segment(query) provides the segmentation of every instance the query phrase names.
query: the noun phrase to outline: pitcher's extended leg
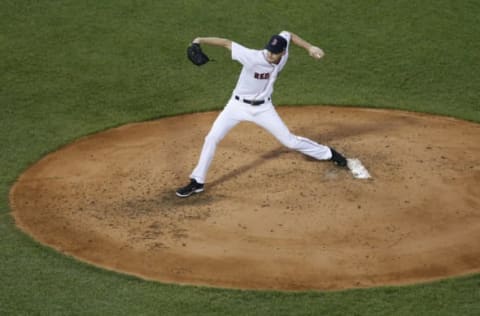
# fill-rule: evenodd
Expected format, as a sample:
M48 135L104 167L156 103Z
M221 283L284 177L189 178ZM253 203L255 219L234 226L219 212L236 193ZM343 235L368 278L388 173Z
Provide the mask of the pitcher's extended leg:
M290 149L296 150L304 154L319 160L327 160L332 158L332 153L329 147L318 143L304 137L294 135L289 130L274 108L272 107L271 109L260 114L255 119L255 123L266 129L269 132L281 143L285 146Z

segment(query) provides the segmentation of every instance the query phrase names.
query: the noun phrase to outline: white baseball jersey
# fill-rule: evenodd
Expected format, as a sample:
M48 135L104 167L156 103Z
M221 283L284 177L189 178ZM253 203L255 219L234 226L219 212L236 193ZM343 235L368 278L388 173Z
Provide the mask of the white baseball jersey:
M279 73L285 65L288 59L288 51L291 35L285 31L278 34L287 40L287 45L285 54L281 59L278 65L269 63L266 58L267 50L256 50L247 48L237 43L232 42L232 59L241 63L243 67L235 88L233 94L249 100L264 100L270 98L273 92L273 87Z

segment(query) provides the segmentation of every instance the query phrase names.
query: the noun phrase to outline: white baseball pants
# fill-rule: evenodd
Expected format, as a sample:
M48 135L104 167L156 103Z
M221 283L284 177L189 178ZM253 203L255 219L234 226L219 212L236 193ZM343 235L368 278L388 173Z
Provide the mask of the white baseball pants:
M302 153L318 160L326 160L331 158L332 154L330 148L324 145L319 144L307 138L293 135L278 114L271 102L267 102L259 106L253 106L237 100L232 97L217 118L205 139L199 160L197 165L190 176L191 179L195 179L198 183L205 183L207 173L212 161L218 144L234 126L243 121L247 121L252 122L264 128L270 133L282 144L288 148Z

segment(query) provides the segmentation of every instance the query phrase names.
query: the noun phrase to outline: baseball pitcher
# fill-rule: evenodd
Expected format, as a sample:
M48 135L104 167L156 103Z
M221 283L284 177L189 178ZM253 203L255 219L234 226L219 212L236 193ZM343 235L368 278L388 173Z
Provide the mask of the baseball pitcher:
M210 45L223 47L231 51L232 60L236 60L243 65L238 81L229 101L217 118L205 139L198 163L190 175L190 183L176 191L176 195L180 197L187 197L193 194L203 192L208 170L213 158L218 144L234 126L243 121L252 122L263 128L273 135L279 142L288 148L302 153L318 160L331 160L340 167L347 167L347 159L331 148L313 141L307 138L292 134L278 114L272 102L272 96L275 81L288 60L290 42L305 49L313 59L321 59L324 55L323 50L311 44L292 32L283 31L279 34L272 36L264 49L260 50L246 48L240 44L227 39L214 37L196 37L187 50L187 56L195 64L199 66L208 62L209 58L202 52L201 45Z

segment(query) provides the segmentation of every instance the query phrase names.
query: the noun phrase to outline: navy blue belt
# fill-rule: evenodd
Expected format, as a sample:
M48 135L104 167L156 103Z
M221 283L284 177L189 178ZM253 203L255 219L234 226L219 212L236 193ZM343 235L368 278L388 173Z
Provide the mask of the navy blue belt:
M265 103L265 100L252 100L242 99L238 96L235 96L235 99L251 105L254 106L256 106L261 105Z

